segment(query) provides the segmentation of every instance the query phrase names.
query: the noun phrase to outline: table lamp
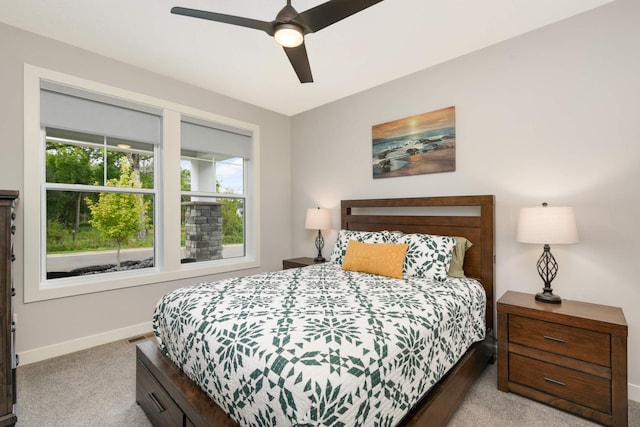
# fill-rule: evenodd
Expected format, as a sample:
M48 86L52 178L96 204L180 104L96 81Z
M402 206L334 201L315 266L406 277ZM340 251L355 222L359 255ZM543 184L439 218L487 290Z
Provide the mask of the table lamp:
M324 244L324 239L321 232L322 229L327 229L331 228L331 215L330 210L318 208L308 208L306 213L305 228L308 229L318 230L318 232L315 241L315 246L318 252L317 257L313 259L316 262L323 262L326 260L322 255L322 251Z
M572 244L578 242L578 236L573 207L549 207L547 203L543 203L541 207L535 207L521 208L519 215L517 230L517 241L523 243L544 244L543 252L537 263L537 270L544 283L543 292L536 294L535 299L546 303L561 303L561 298L554 294L550 284L558 272L558 264L550 250L550 244Z

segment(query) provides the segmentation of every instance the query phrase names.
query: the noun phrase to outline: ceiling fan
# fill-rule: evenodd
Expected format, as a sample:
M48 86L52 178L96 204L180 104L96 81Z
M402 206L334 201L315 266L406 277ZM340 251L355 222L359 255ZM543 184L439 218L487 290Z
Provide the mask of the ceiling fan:
M269 35L275 38L276 42L282 46L301 83L314 82L304 42L304 35L316 32L384 0L331 0L300 13L299 14L291 4L291 0L287 0L287 4L280 11L274 20L270 22L200 10L178 7L172 7L171 13L181 15L241 26L264 31Z

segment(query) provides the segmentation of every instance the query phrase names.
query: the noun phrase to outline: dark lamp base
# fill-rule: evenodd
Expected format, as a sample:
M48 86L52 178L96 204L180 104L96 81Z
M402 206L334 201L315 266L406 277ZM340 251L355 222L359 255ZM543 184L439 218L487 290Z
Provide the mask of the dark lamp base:
M322 255L322 249L324 245L324 238L322 237L321 230L318 230L318 232L317 236L315 240L315 244L317 251L317 255L314 259L314 262L318 263L326 261L324 257Z
M546 303L552 303L557 304L561 303L561 297L552 293L550 290L545 290L541 293L536 294L535 299L535 300Z
M558 296L553 294L551 284L557 273L558 269L558 265L550 250L550 246L545 243L543 253L537 263L537 270L544 283L543 292L535 295L535 300L546 303L550 303L557 304L561 303L561 298Z

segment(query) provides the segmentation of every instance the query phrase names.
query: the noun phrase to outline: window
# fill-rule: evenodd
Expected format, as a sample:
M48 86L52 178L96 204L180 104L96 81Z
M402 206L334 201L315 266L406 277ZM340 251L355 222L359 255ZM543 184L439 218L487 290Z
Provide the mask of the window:
M25 257L24 300L29 302L259 267L258 162L258 126L177 104L25 64L24 189L21 200L24 216L24 252L39 255ZM204 214L204 207L211 207L220 226L216 236L207 227L190 227L189 218ZM217 249L204 249L204 240L216 240Z
M215 128L213 124L183 117L181 125L181 231L182 256L181 262L186 263L241 257L245 255L245 176L245 164L248 160L251 142L248 136Z
M154 181L154 145L139 142L68 131L46 127L43 131L46 151L45 172L46 181L43 188L46 193L46 276L47 280L84 275L154 267L154 212L155 200Z
M45 194L46 206L43 216L46 229L46 280L86 275L154 267L154 209L156 197L155 184L155 152L160 143L161 119L158 113L130 102L123 103L105 96L51 83L43 83L41 89L41 129L45 151L44 174L45 180L42 190Z

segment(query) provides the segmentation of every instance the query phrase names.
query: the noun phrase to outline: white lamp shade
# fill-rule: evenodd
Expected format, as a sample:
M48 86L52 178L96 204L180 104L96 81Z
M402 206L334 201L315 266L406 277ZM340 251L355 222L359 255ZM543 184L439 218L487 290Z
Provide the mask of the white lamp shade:
M306 213L305 228L310 229L318 230L329 229L331 228L331 215L330 210L326 209L316 208L308 208Z
M553 207L543 206L537 207L521 208L518 221L517 234L517 241L524 243L549 244L570 244L578 242L578 236L573 207Z

